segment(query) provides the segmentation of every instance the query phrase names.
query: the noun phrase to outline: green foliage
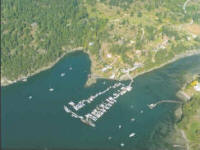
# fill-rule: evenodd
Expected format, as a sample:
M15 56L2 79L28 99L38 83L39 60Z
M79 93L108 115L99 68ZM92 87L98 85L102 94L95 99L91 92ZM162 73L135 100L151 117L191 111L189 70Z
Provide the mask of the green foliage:
M120 45L116 44L114 44L113 46L112 44L111 50L110 48L111 53L119 55L125 54L129 49L125 44Z
M129 9L129 5L134 1L132 0L109 0L109 5L114 6L118 6L126 10L128 7Z
M196 94L198 95L196 95L191 99L193 100L191 100L184 105L183 108L183 115L184 113L183 121L184 119L187 120L191 117L189 116L191 116L195 114L200 107L200 95ZM183 124L182 124L183 126L185 125Z
M156 28L153 26L147 26L146 25L145 30L147 33L146 37L149 41L153 41L155 38Z
M180 39L177 31L174 30L174 29L167 26L163 26L162 29L162 34L167 36L171 38L172 37L176 37L174 38L178 40L179 39Z
M33 72L38 69L49 64L66 52L66 51L76 47L84 46L88 40L89 36L97 41L98 41L97 37L101 38L101 30L105 25L107 21L103 19L95 18L89 18L87 10L83 5L81 1L77 0L59 0L59 2L52 0L2 0L2 14L1 18L2 22L1 35L1 50L2 57L1 61L2 67L1 71L3 76L5 76L9 79L15 79L21 75L26 75ZM88 0L88 4L89 3L93 4L95 2ZM96 47L99 48L99 44L95 44ZM96 51L95 47L92 51Z
M183 105L183 116L182 120L178 123L178 127L184 130L188 139L189 139L190 144L190 148L193 150L196 150L200 148L199 146L200 134L200 122L198 116L199 118L200 102L200 94L197 93L190 101Z
M67 53L71 49L78 47L82 47L98 59L102 43L109 43L113 45L109 50L113 53L119 55L125 64L130 64L133 62L126 55L128 50L142 50L146 49L148 50L142 58L137 58L139 61L143 60L149 69L154 66L170 59L176 54L184 52L189 49L200 47L199 40L199 36L192 40L191 45L187 39L187 33L180 33L176 28L182 23L188 23L193 19L194 23L199 24L199 3L194 2L187 5L187 14L185 14L182 8L185 0L99 0L87 0L83 1L79 0L59 0L59 2L52 0L2 0L1 25L1 53L2 57L1 62L2 66L1 71L3 77L13 80L22 75L27 75L53 62L59 57ZM158 50L154 60L151 50L161 43L163 36L168 37L168 43L165 45L168 51ZM110 6L108 8L116 10L118 15L114 14L108 15L104 15L98 7L100 2ZM120 20L120 25L112 21L115 17ZM128 32L126 37L124 31L131 31L131 36ZM90 41L94 44L89 45ZM131 44L130 41L136 42ZM120 39L124 39L121 43ZM123 15L127 16L122 18ZM109 13L113 13L111 10ZM152 16L151 18L147 16Z

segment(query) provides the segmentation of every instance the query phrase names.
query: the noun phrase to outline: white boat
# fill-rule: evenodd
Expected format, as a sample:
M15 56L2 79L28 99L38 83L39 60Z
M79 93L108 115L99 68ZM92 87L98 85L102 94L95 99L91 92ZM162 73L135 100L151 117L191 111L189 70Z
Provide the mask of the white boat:
M121 129L122 127L122 125L119 125L118 128Z
M32 99L32 96L27 97L30 99Z
M131 85L130 87L129 85L127 88L127 91L131 91L132 89Z
M65 76L65 73L61 73L60 76L63 77Z
M108 103L107 104L107 105L109 108L112 107L112 104Z
M150 104L148 105L149 109L154 109L152 108L156 107L156 104Z
M81 119L82 122L93 127L97 126L88 118L87 117L86 115L86 119Z
M50 93L51 92L55 90L53 88L49 88Z
M69 70L72 70L72 67L70 67Z
M129 138L136 136L135 135L135 133L131 133L129 136Z
M94 116L98 115L97 114L97 111L95 110L90 113Z
M72 113L71 116L75 118L79 118L78 115L77 115L74 113Z
M71 101L68 103L68 104L72 106L75 106L75 103Z
M68 108L68 107L64 105L64 109L67 113L71 112Z
M125 147L123 146L126 144L122 143L120 145L121 147Z
M134 122L135 120L135 118L131 118L131 122Z
M109 135L108 140L111 140L113 138L110 136Z
M107 110L108 110L110 109L111 108L106 105L103 107Z

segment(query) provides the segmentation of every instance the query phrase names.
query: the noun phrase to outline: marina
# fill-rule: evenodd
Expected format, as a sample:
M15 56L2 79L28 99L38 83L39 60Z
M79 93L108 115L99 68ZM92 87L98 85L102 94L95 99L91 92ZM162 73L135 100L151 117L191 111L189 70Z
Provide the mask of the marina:
M96 94L91 96L87 99L84 99L80 101L76 104L72 101L71 100L68 104L72 107L77 111L84 107L85 105L86 107L86 103L90 104L91 103L98 97L101 95L102 95L109 91L110 89L114 89L120 86L121 86L125 85L121 83L117 83L112 86L109 86L106 90L99 92ZM117 102L115 100L112 101Z
M154 134L157 127L161 124L165 128L166 124L173 125L169 118L173 118L173 111L179 106L175 103L162 103L157 105L155 109L149 109L148 105L156 103L161 100L176 100L176 93L180 88L185 78L181 78L185 72L199 72L200 57L198 56L183 59L167 66L135 78L131 85L132 90L129 93L127 88L131 80L124 81L120 81L100 79L90 87L84 87L90 73L90 63L87 55L78 53L68 56L56 64L53 68L28 78L28 82L19 82L2 89L2 145L6 150L12 146L18 149L24 147L24 149L38 148L45 149L43 148L53 149L57 148L64 149L94 149L98 146L99 149L122 149L126 150L135 149L137 150L146 149L155 145L162 145L163 134L158 131ZM111 89L105 93L97 97L90 103L85 102L85 106L76 111L72 106L68 104L71 101L77 104L82 100L86 100L100 92L104 91L109 87L114 85L119 82L124 85ZM65 72L67 77L61 78L60 74ZM127 90L123 96L119 93L123 90ZM151 139L159 136L158 140L151 141ZM53 88L55 92L49 92L49 88ZM135 133L135 136L129 137L130 133ZM70 65L74 70L69 70ZM32 96L32 100L29 100L29 96ZM144 113L140 114L141 109ZM119 129L119 124L122 127ZM95 108L97 112L93 111ZM165 74L171 74L168 76Z
M66 112L71 114L71 116L75 118L79 118L82 122L93 127L95 127L94 121L95 122L103 116L117 101L117 98L123 95L132 90L132 86L133 80L131 80L129 84L127 86L123 86L125 85L121 83L116 83L112 86L110 86L105 90L98 93L94 95L89 97L88 99L79 101L76 105L73 101L71 101L67 104L77 111L86 106L86 103L89 104L96 98L101 95L102 95L111 89L114 89L121 86L120 90L117 90L117 92L113 93L113 95L107 98L94 108L91 112L84 115L85 116L80 116L75 113L68 108L68 107L64 105L64 108ZM121 125L119 125L119 128L121 128Z

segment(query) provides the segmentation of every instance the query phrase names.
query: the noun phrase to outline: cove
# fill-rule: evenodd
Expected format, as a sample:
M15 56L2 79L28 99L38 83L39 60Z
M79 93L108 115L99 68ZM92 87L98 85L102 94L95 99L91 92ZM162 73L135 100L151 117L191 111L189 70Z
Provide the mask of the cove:
M90 67L91 63L87 54L80 52L74 52L61 59L54 67L29 78L27 82L20 82L2 88L1 102L2 132L2 146L6 149L56 149L121 149L146 150L153 145L152 134L159 124L165 122L169 122L173 120L174 112L178 105L169 103L164 103L151 110L146 105L164 99L168 99L177 100L176 93L181 87L188 77L195 73L200 73L200 55L184 58L168 65L164 67L145 74L141 75L134 79L133 87L132 91L118 98L117 103L101 118L96 123L96 127L93 128L84 124L77 119L73 118L63 110L63 106L70 101L79 101L106 89L109 86L120 81L100 79L94 84L87 88L84 86L90 73ZM81 113L87 112L93 108L99 103L109 96L114 91L111 91L95 99L95 102L87 106ZM132 138L127 137L132 131L137 135ZM124 143L124 147L120 147L120 143ZM50 92L49 89L53 87L54 91ZM65 76L61 77L61 73L65 73ZM124 84L130 81L123 81ZM121 125L121 130L117 127ZM32 99L27 98L31 95ZM133 117L135 121L131 121ZM112 139L108 139L109 135Z

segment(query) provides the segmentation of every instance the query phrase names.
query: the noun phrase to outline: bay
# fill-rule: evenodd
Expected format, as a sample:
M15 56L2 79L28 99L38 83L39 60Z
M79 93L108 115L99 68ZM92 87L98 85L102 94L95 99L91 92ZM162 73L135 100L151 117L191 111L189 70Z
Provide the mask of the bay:
M2 88L1 103L1 111L2 121L1 126L2 130L2 144L3 148L31 149L75 149L131 149L140 150L147 149L153 145L151 138L153 131L155 131L159 124L164 122L173 123L174 111L178 106L177 104L168 103L164 103L151 110L146 105L154 103L160 100L178 100L176 93L187 79L191 77L194 73L200 73L200 55L187 57L148 73L141 75L134 79L133 87L132 91L118 98L117 103L96 122L95 128L83 124L80 120L73 118L63 110L63 106L68 104L68 102L73 101L77 102L106 89L108 87L120 82L111 80L98 79L96 83L89 87L84 87L90 73L90 68L91 62L87 54L80 52L74 52L61 59L54 67L29 78L27 82L20 82ZM91 111L95 106L103 101L112 94L116 90L112 90L98 97L94 102L83 109L79 114L84 114ZM129 138L129 134L135 132L135 137ZM122 83L127 84L131 81L124 81ZM51 87L55 91L48 91ZM125 143L123 147L120 146L121 143ZM133 117L136 121L130 121ZM119 129L119 125L123 126ZM110 140L108 137L112 137Z

